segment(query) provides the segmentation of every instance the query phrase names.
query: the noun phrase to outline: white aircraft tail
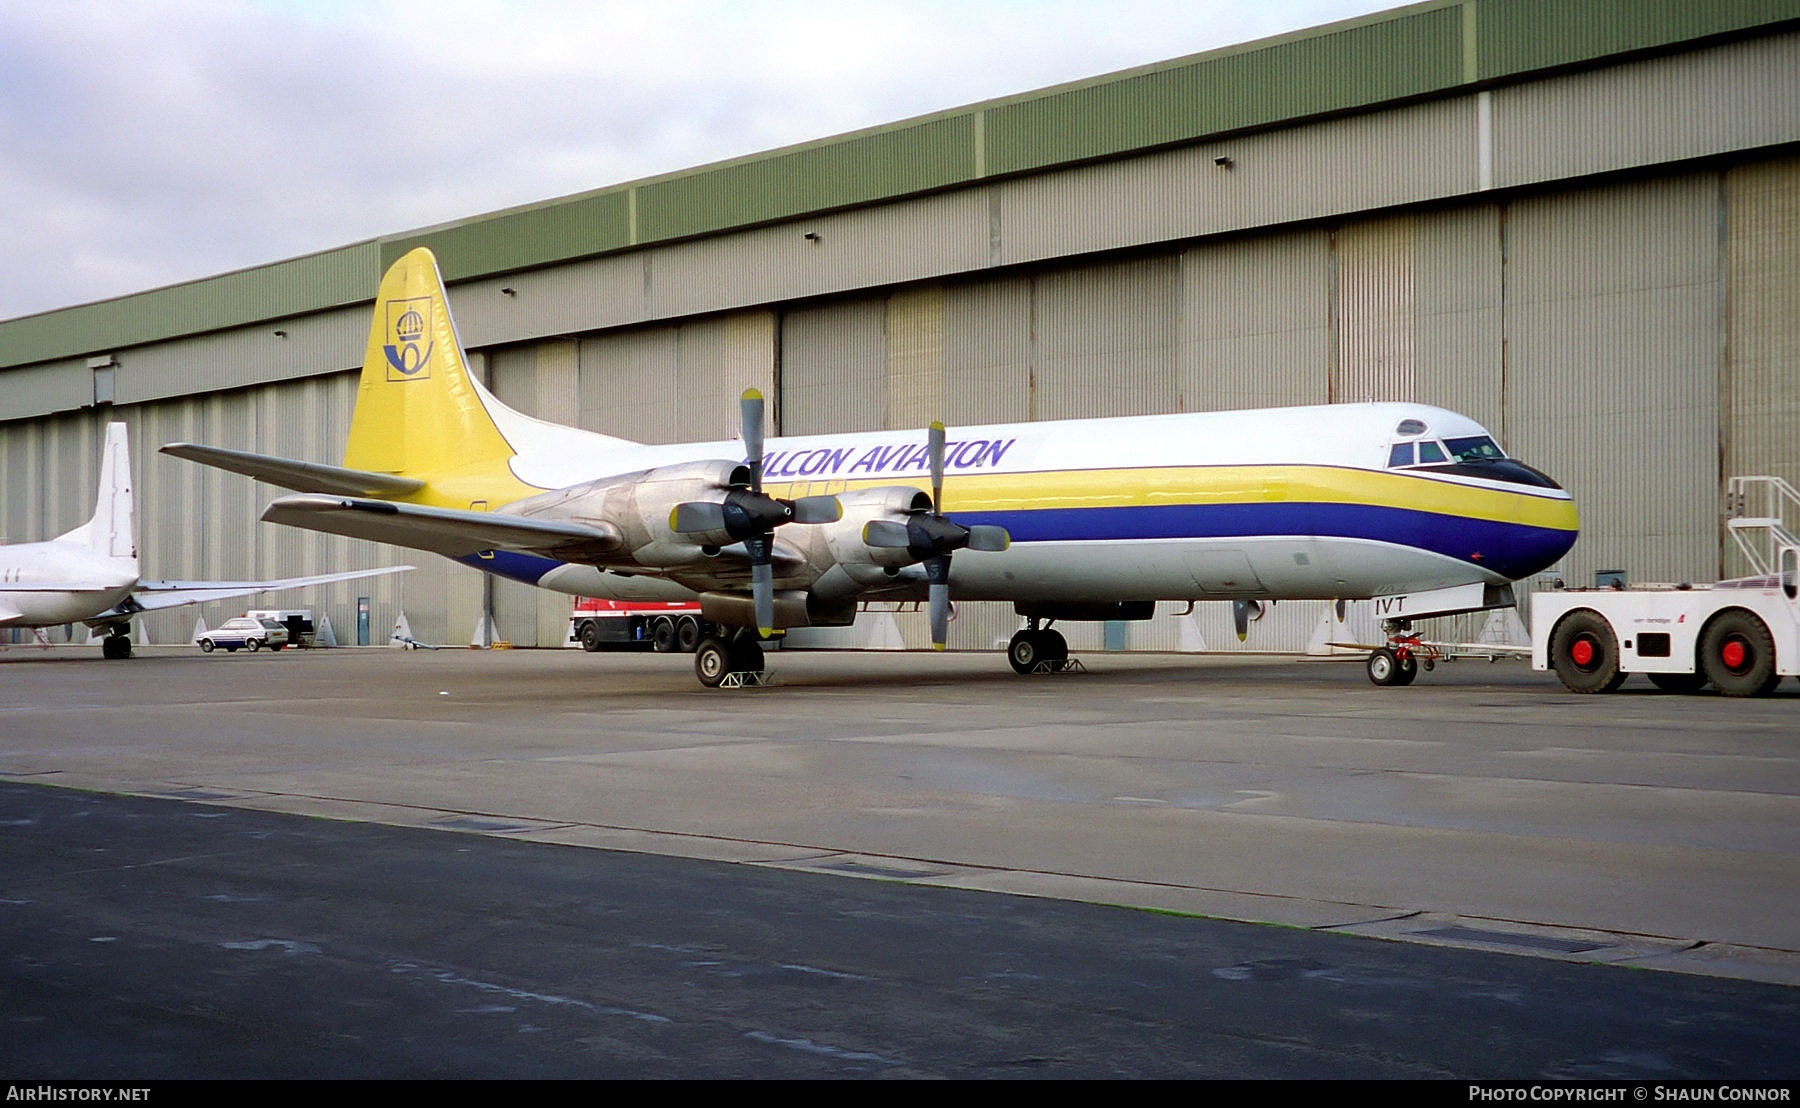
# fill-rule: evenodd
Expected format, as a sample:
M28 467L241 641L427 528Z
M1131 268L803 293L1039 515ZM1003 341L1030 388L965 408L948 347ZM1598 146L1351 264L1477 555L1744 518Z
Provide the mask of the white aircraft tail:
M102 459L94 514L87 523L59 537L57 541L85 544L101 557L136 562L134 534L134 500L132 488L127 427L124 422L113 422L108 425Z

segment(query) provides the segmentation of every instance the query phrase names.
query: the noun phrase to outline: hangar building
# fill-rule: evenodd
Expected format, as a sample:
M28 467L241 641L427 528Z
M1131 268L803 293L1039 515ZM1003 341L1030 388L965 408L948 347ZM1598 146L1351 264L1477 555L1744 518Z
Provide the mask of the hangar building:
M783 434L889 428L1360 400L1415 399L1467 412L1572 490L1583 513L1583 538L1558 571L1573 584L1616 569L1636 580L1708 579L1741 569L1719 535L1723 478L1744 472L1800 478L1800 0L1432 0L1375 15L372 241L136 295L0 322L0 533L17 542L52 536L86 519L105 422L130 423L145 573L166 578L285 576L412 561L418 572L317 590L310 602L348 639L357 595L372 596L377 642L402 609L419 639L466 643L490 603L501 637L523 646L561 643L568 602L425 556L257 522L275 489L155 453L160 443L190 441L331 463L340 461L376 283L388 263L420 243L436 251L472 358L503 401L544 418L648 442L730 437L742 388L762 388ZM1227 605L1167 606L1154 622L1075 631L1074 647L1237 648ZM1250 648L1300 650L1319 643L1325 604L1283 604L1252 629ZM1017 626L1006 606L967 605L952 628L953 647L988 648ZM851 642L925 642L923 615L862 619ZM195 617L187 610L144 619L141 639L184 642ZM235 612L210 605L208 625Z

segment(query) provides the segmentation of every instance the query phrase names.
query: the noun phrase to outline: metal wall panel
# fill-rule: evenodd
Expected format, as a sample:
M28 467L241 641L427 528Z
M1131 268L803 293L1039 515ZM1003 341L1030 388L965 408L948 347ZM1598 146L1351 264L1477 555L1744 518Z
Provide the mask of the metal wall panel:
M1415 399L1414 320L1414 229L1411 215L1347 224L1333 233L1333 319L1334 351L1331 398L1335 402L1358 402Z
M1726 251L1729 277L1727 362L1721 398L1726 433L1722 448L1724 476L1772 474L1800 486L1800 159L1789 159L1734 169L1724 175L1724 199L1727 217ZM1749 573L1733 545L1726 542L1727 573Z
M101 302L0 322L0 367L102 352L275 319L321 312L372 299L379 279L377 243L369 242Z
M1452 6L1389 13L1382 19L1339 25L1301 37L1286 37L1177 60L1122 78L1107 78L989 108L986 112L986 165L989 173L1018 171L1052 163L1105 156L1140 147L1187 140L1201 135L1251 128L1332 110L1331 106L1401 99L1452 86L1462 78L1462 14Z
M1178 338L1177 261L1167 256L1042 274L1033 281L1034 319L1032 419L1053 419L1157 413L1172 410L1175 393Z
M886 428L921 428L945 419L945 295L942 286L934 285L898 291L888 298L886 311L887 361L885 377Z
M677 328L664 326L616 331L580 340L580 396L582 407L579 425L586 429L639 442L664 443L681 441L677 416Z
M1217 240L1190 247L1180 255L1181 322L1179 366L1175 410L1200 411L1322 403L1327 402L1330 376L1329 239L1324 230L1295 229L1284 233Z
M114 372L115 404L134 404L360 368L368 337L370 312L366 307L359 306L114 352L118 367Z
M1033 326L1033 283L1029 277L998 277L983 281L952 284L946 287L944 314L944 419L948 423L961 425L1025 421L1031 417Z
M1794 142L1800 133L1800 33L1791 33L1501 89L1493 91L1494 183L1499 187L1546 181Z
M773 312L745 312L686 324L677 330L677 373L678 433L682 440L722 440L741 437L741 393L755 387L770 401L765 417L772 432L781 433L780 393L776 386L776 326Z
M882 299L852 301L788 311L781 316L780 410L782 434L795 435L883 429L887 424L887 302Z
M93 371L88 368L85 359L68 359L18 368L0 370L0 422L33 418L51 413L69 412L92 406L94 399Z
M1519 201L1506 214L1505 399L1508 448L1553 475L1572 491L1582 515L1582 539L1564 562L1570 581L1591 584L1594 570L1623 569L1632 580L1708 580L1718 573L1718 368L1722 344L1718 190L1716 176L1703 174Z
M379 266L384 270L410 250L423 244L434 251L445 279L450 281L625 248L632 244L629 186L618 187L518 208L445 226L393 236L381 242Z
M1504 440L1502 393L1502 266L1499 206L1486 202L1469 207L1420 213L1414 220L1413 332L1416 400L1449 408L1474 418Z
M1477 97L1467 96L1268 132L1237 136L1197 146L997 183L1001 262L1016 263L1316 219L1475 192L1480 186ZM1215 163L1220 157L1230 159L1229 168Z
M822 215L727 236L680 243L657 249L647 277L645 314L649 318L670 318L919 281L981 268L989 262L990 213L987 196L979 189L913 199L905 203Z
M1728 33L1795 17L1796 11L1781 0L1710 0L1705 4L1682 0L1584 0L1579 4L1562 0L1486 0L1469 8L1479 35L1478 77L1485 79L1515 75L1623 53L1655 49L1678 41Z

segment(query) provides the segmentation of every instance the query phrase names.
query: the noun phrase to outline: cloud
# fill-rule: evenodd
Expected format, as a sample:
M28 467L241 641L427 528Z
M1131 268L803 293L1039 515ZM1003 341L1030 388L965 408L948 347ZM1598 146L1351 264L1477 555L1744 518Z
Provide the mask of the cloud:
M0 319L95 300L865 127L1354 15L1386 5L1368 0L1114 0L1106 4L1060 0L801 2L457 2L413 0L355 3L79 0L0 6L0 241L6 244Z

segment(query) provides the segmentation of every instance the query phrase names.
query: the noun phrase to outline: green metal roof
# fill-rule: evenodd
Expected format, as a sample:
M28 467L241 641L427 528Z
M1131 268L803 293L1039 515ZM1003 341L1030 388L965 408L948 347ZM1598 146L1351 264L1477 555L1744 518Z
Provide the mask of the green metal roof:
M162 289L0 322L0 368L72 357L371 300L385 266L416 245L432 247L448 282L571 260L1020 174L1467 90L1561 69L1609 64L1638 53L1678 50L1800 23L1798 0L1434 0L1372 15L742 158L433 227Z

